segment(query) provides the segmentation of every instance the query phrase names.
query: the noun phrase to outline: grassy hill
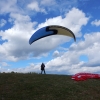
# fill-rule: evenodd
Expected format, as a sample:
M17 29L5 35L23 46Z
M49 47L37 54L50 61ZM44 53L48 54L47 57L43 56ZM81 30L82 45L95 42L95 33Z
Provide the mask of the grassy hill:
M78 82L71 80L71 76L63 75L49 75L31 74L27 74L9 73L1 73L0 76L0 100L100 100L100 80L96 80L92 79L91 80L83 81Z

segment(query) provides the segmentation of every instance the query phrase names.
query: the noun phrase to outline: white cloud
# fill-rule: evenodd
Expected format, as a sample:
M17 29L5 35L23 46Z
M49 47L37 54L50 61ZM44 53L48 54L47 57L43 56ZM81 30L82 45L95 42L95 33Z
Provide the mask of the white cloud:
M85 13L76 8L71 9L67 14L66 14L64 18L61 17L63 16L58 16L53 18L47 19L45 23L41 23L39 26L39 28L47 25L60 25L64 26L68 28L74 32L76 36L80 36L80 32L83 25L86 25L89 19L89 18L85 16ZM79 14L76 14L77 13Z
M3 14L13 12L20 12L20 11L17 5L16 6L17 0L3 0L1 1L0 2L0 14Z
M72 44L68 51L64 53L61 57L58 57L48 62L47 61L46 67L47 65L47 70L52 70L53 72L53 70L57 72L61 71L61 72L65 74L66 72L66 74L71 73L69 74L74 74L78 72L87 72L100 73L100 61L99 63L100 58L99 60L100 54L100 42L99 44L100 36L100 32L98 32L94 33L87 34L84 36L85 40L86 41L81 41L76 44L77 43ZM89 59L89 62L86 63L79 60L80 55L84 55L83 54L87 55Z
M67 1L66 3L66 0L63 0L63 3L62 0L58 1L59 0L41 0L43 1L39 0L30 0L26 1L22 0L23 1L18 0L14 0L10 1L8 0L4 0L0 2L0 13L2 14L11 13L15 13L27 15L27 14L30 15L30 13L33 17L33 15L38 13L35 13L37 12L47 13L50 11L52 11L53 14L53 11L56 13L60 12L58 11L63 12L63 14L69 10L69 9L67 10L65 9L67 5L67 8L70 8L68 7L70 4L71 8L74 6L71 6L71 4L74 5L77 5L77 0L72 1L74 2L69 1L71 2ZM9 19L9 21L12 21L12 19ZM59 10L64 9L61 11ZM6 3L6 7L5 5ZM31 9L32 11L30 11ZM34 11L35 11L37 11L35 12Z
M98 19L95 20L90 23L93 25L100 26L100 20L96 20Z
M77 37L80 37L81 35L81 30L82 26L86 25L89 19L90 18L86 17L85 13L76 8L71 9L68 13L68 11L68 9L72 7L73 5L77 5L77 0L71 2L72 5L69 4L71 3L65 0L62 4L61 2L63 1L61 0L59 2L56 0L43 0L39 2L30 0L28 1L28 5L26 4L24 5L25 2L26 1L20 1L20 3L22 4L18 5L16 0L8 1L10 0L2 0L4 1L0 2L0 12L1 14L10 13L9 20L11 22L13 22L13 27L4 31L0 31L0 36L2 36L2 40L9 40L1 45L0 46L0 60L6 60L15 61L23 59L28 59L30 55L34 57L39 57L44 56L48 54L50 50L52 50L58 46L59 45L67 41L69 41L69 38L62 36L50 36L35 42L30 46L28 42L30 37L35 31L41 27L48 25L61 25L66 27L70 29L74 32ZM97 47L99 46L98 42L92 46L90 42L86 39L87 43L86 42L86 46L84 41L77 44L73 44L65 53L63 51L62 56L61 54L57 51L55 51L53 55L54 55L58 56L58 57L46 63L46 70L48 71L70 73L74 73L77 71L88 70L89 68L93 69L92 68L90 63L94 64L94 66L96 66L95 63L98 62L98 57L93 60L85 66L85 63L79 61L78 57L82 54L85 53L87 54L86 50L88 50L89 54L88 53L89 58L94 57L92 53L94 53L93 51L98 52L99 48ZM30 11L34 12L39 12L48 13L48 11L53 11L57 13L57 11L63 12L67 12L62 18L62 16L58 16L47 19L46 21L40 24L38 24L38 26L35 30L35 25L37 25L37 22L31 22L31 18L27 15L25 14L30 13ZM39 69L40 71L40 64L38 65L30 64L30 65L24 68L8 69L8 70L4 68L0 68L0 70L8 72L14 70L18 72L23 72L34 71L38 72ZM3 66L7 65L8 64L3 62L2 65ZM4 8L4 6L7 2L7 4ZM25 5L23 7L21 7L19 6L22 5L20 6ZM91 35L89 37L93 38ZM84 37L87 38L88 36ZM85 48L88 47L88 49ZM95 71L97 71L96 68ZM59 4L60 2L60 6ZM67 5L67 9L66 7ZM59 55L60 54L60 56L57 55Z
M3 40L7 39L8 41L9 42L5 42L1 45L0 46L0 55L4 54L4 59L7 60L15 61L21 59L25 59L27 58L27 54L29 53L27 53L29 49L29 46L28 41L30 37L30 34L34 33L33 32L33 27L35 24L35 22L31 23L33 22L30 22L30 18L27 16L25 16L17 14L11 14L11 17L15 19L14 26L10 29L3 31L0 32L0 36L1 35Z
M42 0L40 3L41 5L46 6L52 6L56 5L56 0Z
M41 12L46 13L45 9L40 7L38 2L36 1L33 2L27 5L27 9L28 8L31 10L33 10L37 12Z
M47 19L46 22L42 23L38 25L38 29L44 26L51 25L61 25L66 27L70 29L75 33L76 37L80 36L81 28L82 26L87 24L89 18L87 18L83 12L75 8L74 8L70 11L69 11L63 19L62 16L58 16L53 18ZM69 38L64 36L51 36L44 38L38 41L34 42L34 44L30 45L36 48L32 50L37 51L33 54L35 54L35 56L37 56L41 54L46 53L53 49L59 45L65 42L68 42L69 40ZM80 13L77 15L74 13ZM72 17L73 15L74 14L74 17ZM50 43L48 42L49 40L50 42ZM44 45L39 45L42 44Z
M6 20L2 19L0 19L0 27L2 27L8 22Z
M93 33L85 34L84 39L84 41L80 41L71 45L67 51L67 52L64 53L60 56L49 61L50 62L45 63L46 65L46 71L47 73L51 73L58 74L56 73L67 74L74 74L80 72L87 72L96 73L100 73L100 45L99 41L100 39L100 32L97 32ZM38 72L39 74L40 70L40 64L34 65L36 64L30 64L30 65L24 68L21 68L15 69L15 71L20 72ZM79 60L80 55L87 55L89 59L89 61L88 62L84 62Z
M29 66L24 67L23 69L23 67L12 69L16 72L23 73L33 72L40 73L40 64L36 65L34 63L30 63Z
M26 6L29 8L36 11L40 11L39 10L38 2L34 1L36 2L33 2Z
M58 53L60 52L56 50L55 52L54 50L53 57L58 57L60 53Z
M3 40L8 40L8 42L4 42L1 46L0 44L0 55L5 55L5 57L7 60L16 61L22 59L26 59L28 58L30 54L34 56L32 57L38 57L48 55L46 54L50 52L49 51L54 49L55 48L59 45L67 41L69 41L69 38L64 36L51 36L41 39L40 40L35 42L30 46L28 42L31 36L38 28L42 27L46 25L51 25L55 24L58 25L62 25L69 28L70 29L74 32L77 37L79 33L80 35L81 28L82 26L87 24L88 19L83 12L75 8L72 9L72 10L68 12L64 18L63 18L60 16L52 18L46 20L46 22L39 24L37 29L36 30L34 28L37 23L38 22L31 22L31 20L29 16L28 15L24 15L13 13L10 14L11 20L12 18L14 22L14 26L10 29L3 31L0 32L0 36L1 35ZM74 13L80 13L77 15ZM74 14L74 17L72 17L73 15ZM48 42L49 41L51 42Z
M63 14L66 12L70 9L77 6L78 4L78 0L73 0L75 1L72 0L68 1L64 0L42 0L40 3L40 5L44 7L46 10L47 11L53 11L51 12L55 11L53 12ZM66 8L66 6L67 6L67 7Z
M10 13L14 12L12 13L28 14L31 15L29 14L33 15L38 13L35 12L41 12L46 14L50 12L54 13L53 12L60 14L63 14L73 7L77 7L78 3L78 0L73 0L75 1L71 0L70 1L62 0L64 1L60 0L59 1L57 0L26 0L28 1L24 0L9 0L11 1L7 0L4 0L0 1L0 14ZM67 9L66 7L67 5Z
M0 65L4 67L6 67L11 66L5 62L0 62Z

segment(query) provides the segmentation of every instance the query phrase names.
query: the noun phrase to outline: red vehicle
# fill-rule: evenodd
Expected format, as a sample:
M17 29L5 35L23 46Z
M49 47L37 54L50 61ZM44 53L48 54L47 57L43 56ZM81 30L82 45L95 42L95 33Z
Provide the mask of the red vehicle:
M100 79L100 74L96 74L88 73L78 73L74 75L70 78L76 81L83 81L89 79Z

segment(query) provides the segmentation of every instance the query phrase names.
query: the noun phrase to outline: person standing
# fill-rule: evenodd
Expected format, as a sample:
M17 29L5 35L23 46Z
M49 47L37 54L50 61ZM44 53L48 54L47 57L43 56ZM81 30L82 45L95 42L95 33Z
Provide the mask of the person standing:
M45 64L43 62L41 65L41 75L43 71L45 75L46 74L45 71Z

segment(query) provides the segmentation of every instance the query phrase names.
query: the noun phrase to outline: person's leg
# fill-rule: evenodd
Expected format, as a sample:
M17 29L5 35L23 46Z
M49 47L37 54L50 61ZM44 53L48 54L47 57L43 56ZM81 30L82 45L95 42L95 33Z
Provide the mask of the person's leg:
M45 72L45 68L44 70L44 74L47 74Z

